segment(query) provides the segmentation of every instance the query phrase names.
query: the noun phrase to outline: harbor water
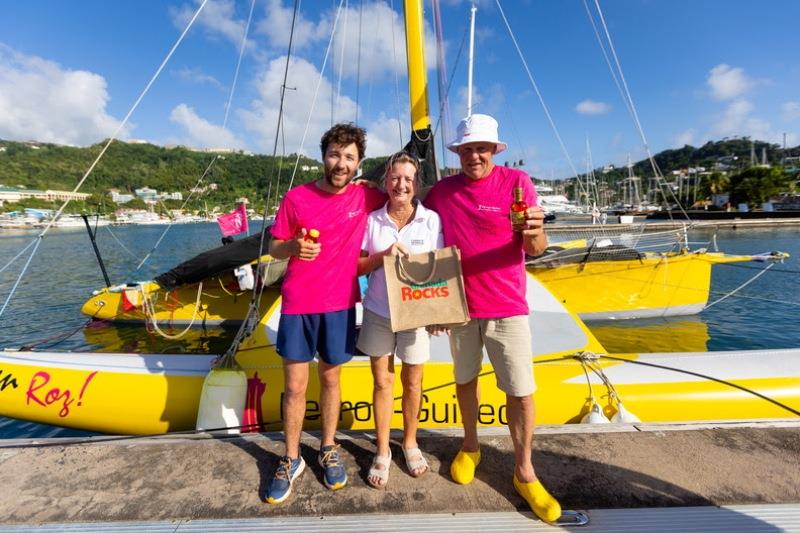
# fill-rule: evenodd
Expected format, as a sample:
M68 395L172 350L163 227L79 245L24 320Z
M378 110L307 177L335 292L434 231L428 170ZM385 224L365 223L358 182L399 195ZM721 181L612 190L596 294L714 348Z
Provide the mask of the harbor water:
M734 254L764 253L777 250L790 253L790 257L736 292L768 265L761 263L740 263L714 266L709 302L713 302L736 290L731 296L695 316L591 323L590 328L609 352L659 352L720 351L740 349L792 348L800 346L800 241L796 227L718 230L715 238L720 250ZM87 318L79 312L81 305L104 281L87 234L79 229L50 231L42 241L14 295L0 317L0 347L19 347L36 345L37 349L96 351L181 352L220 352L225 350L234 332L220 329L197 329L178 341L167 341L137 326L87 325ZM188 224L172 226L126 226L97 228L97 243L104 259L112 284L149 279L182 261L221 243L217 224ZM0 232L0 269L27 246L32 246L0 274L0 307L4 304L10 291L26 262L38 233L24 230ZM72 436L87 434L78 431L0 418L0 438ZM713 230L700 230L689 233L694 248L703 247L712 240ZM148 260L137 270L145 256ZM260 228L260 221L250 227Z

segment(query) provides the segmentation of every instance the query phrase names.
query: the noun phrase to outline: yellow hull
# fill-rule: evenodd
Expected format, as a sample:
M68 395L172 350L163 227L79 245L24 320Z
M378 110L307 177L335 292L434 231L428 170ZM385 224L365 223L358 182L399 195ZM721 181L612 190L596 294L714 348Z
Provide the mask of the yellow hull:
M749 261L751 257L704 252L700 253L682 253L650 255L640 260L599 261L558 266L529 266L528 270L569 309L585 320L658 317L695 314L700 312L708 302L712 264ZM250 299L250 292L233 292L234 277L227 274L206 280L202 287L195 285L184 286L166 293L153 282L145 282L137 289L127 289L132 300L141 292L152 301L152 315L161 327L181 327L191 323L196 326L234 325L240 322L246 314ZM118 322L142 323L147 319L142 305L126 309L123 299L126 289L120 287L101 289L83 304L82 311L86 316ZM270 297L262 300L261 313L266 312ZM198 290L201 298L197 306Z
M9 376L18 386L9 385L0 395L0 414L22 420L115 434L156 434L194 429L203 380L211 358L200 355L172 356L196 359L195 370L184 375L175 375L151 369L146 372L112 372L82 361L84 368L52 367L41 361L33 364L9 361L8 354L0 352L4 376ZM641 382L614 384L627 409L646 422L782 418L794 415L788 410L742 390L748 388L800 412L800 371L791 377L782 373L775 376L732 380L733 385L680 378L675 381L653 381L654 372L645 367L635 369L641 374ZM535 364L537 413L536 424L578 423L589 408L587 382L579 361L568 358L553 362L550 356ZM259 354L253 352L243 357L249 380L248 400L265 430L281 429L280 401L283 385L282 367L272 350ZM451 365L442 361L426 364L420 425L424 428L456 427L460 424ZM345 365L342 371L342 400L341 429L373 429L372 378L368 361L361 359ZM497 389L491 366L485 364L479 381L482 392L479 423L484 427L507 424L504 394ZM309 386L305 428L319 428L318 382L313 371ZM594 393L609 417L617 410L600 382L593 380ZM400 408L401 387L396 379L393 427L402 427ZM774 359L785 364L800 357L796 350L791 353L776 353ZM601 365L607 372L632 364L601 359ZM650 358L634 355L619 355L627 359L649 362ZM263 391L257 403L252 403L260 391L255 385L263 386ZM160 359L164 356L138 356L142 359ZM683 354L671 354L673 364ZM750 353L750 362L760 356ZM256 360L263 361L254 365L246 363Z
M157 354L0 351L0 416L102 432L127 434L160 433L194 429L202 383L215 356L206 354ZM621 361L602 357L599 362L627 408L644 421L686 421L786 417L800 412L800 350L725 353L620 355ZM577 423L588 410L589 382L596 400L609 411L615 409L604 386L594 374L588 382L582 364L571 355L582 352L604 353L603 348L583 324L531 277L527 297L531 303L532 355L535 359L537 424ZM254 334L242 345L236 359L248 374L248 408L264 429L275 430L281 427L280 402L283 385L282 364L273 347L281 301L275 297ZM425 367L421 428L456 427L460 424L447 339L440 337L432 340L431 361ZM366 357L358 357L342 367L342 411L340 429L373 429L372 376ZM486 363L479 381L482 392L480 423L486 427L506 423L505 395L497 389L491 366ZM313 370L308 393L307 429L319 426L318 381ZM400 410L401 385L395 380L395 412ZM396 412L392 420L393 427L401 427L401 415ZM688 374L662 368L683 368ZM702 379L700 375L707 375L718 381ZM649 364L640 366L627 359ZM765 398L785 404L785 408Z
M529 267L529 271L547 287L559 300L562 304L585 320L644 318L695 314L700 312L708 302L711 277L711 269L714 264L749 261L751 256L737 256L706 252L701 253L681 252L669 254L649 254L641 259L588 262L555 266Z

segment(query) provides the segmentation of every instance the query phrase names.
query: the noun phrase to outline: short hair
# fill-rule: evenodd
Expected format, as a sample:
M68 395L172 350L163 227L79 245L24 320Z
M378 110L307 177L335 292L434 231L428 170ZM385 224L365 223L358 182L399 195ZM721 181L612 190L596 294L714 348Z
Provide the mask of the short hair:
M340 123L333 126L322 135L320 146L323 160L330 144L336 144L342 146L346 146L355 143L358 151L359 161L364 159L366 147L366 131L362 128L360 128L351 123Z
M385 168L384 177L388 176L389 173L395 164L408 163L415 167L414 177L416 181L419 177L420 165L419 159L405 149L392 155L387 161Z

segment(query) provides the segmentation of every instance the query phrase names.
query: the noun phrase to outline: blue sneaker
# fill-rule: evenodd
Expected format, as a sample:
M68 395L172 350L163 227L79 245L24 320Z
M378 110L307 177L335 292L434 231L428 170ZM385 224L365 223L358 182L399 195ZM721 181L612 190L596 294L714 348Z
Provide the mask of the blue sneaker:
M343 488L347 483L347 475L345 467L341 461L339 455L339 445L330 445L321 448L318 458L319 464L323 467L324 471L323 480L326 487L332 490L337 490Z
M285 455L280 461L274 476L270 483L268 488L266 501L271 504L278 504L286 500L290 495L293 482L301 475L305 468L306 464L302 457L294 460Z

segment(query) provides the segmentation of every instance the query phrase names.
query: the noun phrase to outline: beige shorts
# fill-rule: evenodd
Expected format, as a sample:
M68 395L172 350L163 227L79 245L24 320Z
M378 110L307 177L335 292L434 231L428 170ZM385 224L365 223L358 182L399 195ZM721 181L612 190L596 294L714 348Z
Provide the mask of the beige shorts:
M430 359L430 342L429 335L424 327L395 333L391 330L391 321L365 308L357 344L357 348L371 357L379 357L394 353L405 364L422 364Z
M451 331L450 338L451 353L454 363L455 382L459 384L465 384L476 378L481 371L484 346L494 369L498 388L511 396L519 397L531 395L536 389L533 371L530 328L527 316L514 316L500 319L472 319L467 325L454 327Z

